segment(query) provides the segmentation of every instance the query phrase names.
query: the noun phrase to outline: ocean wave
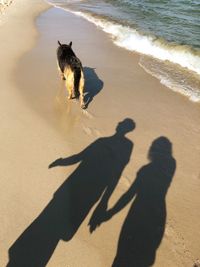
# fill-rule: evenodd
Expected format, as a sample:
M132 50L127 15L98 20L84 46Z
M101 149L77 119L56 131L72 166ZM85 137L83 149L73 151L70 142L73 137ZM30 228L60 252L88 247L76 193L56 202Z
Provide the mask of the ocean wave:
M191 101L196 102L200 102L200 76L194 73L181 68L180 66L179 68L177 64L175 67L173 63L161 61L157 59L153 59L147 56L142 56L140 59L139 64L145 71L160 80L161 84L162 84L174 91L182 94L183 95L188 97Z
M63 8L66 10L74 14L82 17L95 25L100 28L105 32L111 35L113 40L116 45L124 48L128 50L137 52L145 55L149 55L160 60L169 61L173 63L178 64L183 67L195 72L200 75L200 51L191 47L187 45L181 45L174 43L168 42L161 38L156 37L152 35L146 35L128 26L121 25L115 22L109 21L103 18L92 16L91 14L78 11L73 11L67 8Z

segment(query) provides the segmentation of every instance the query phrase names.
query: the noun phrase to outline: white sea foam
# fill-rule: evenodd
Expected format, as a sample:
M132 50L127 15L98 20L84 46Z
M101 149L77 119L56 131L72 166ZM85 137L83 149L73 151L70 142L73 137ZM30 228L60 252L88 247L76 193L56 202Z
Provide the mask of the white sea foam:
M182 69L176 65L176 66L168 61L169 62L165 62L145 56L141 56L139 64L147 72L160 80L160 82L169 88L174 91L182 94L188 97L191 101L196 102L200 102L200 79L199 75L195 74L194 72L186 71L186 69Z
M135 51L147 55L149 55L161 60L167 60L174 63L178 64L183 67L195 72L200 75L200 52L193 49L188 46L169 43L162 39L151 36L144 35L136 30L132 28L111 22L107 21L104 19L94 17L89 14L77 11L73 11L66 9L75 14L84 18L93 23L100 28L105 32L111 35L115 44L126 49L131 51Z

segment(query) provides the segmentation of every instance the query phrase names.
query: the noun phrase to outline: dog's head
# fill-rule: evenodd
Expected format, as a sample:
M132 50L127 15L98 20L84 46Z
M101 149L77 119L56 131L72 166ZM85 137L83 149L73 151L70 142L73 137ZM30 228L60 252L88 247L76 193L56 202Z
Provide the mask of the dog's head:
M72 42L71 42L68 44L61 44L59 40L58 42L59 48L58 46L57 52L58 56L64 57L68 55L69 56L75 56L75 54L72 49Z
M59 40L58 42L59 46L63 48L71 48L72 46L72 40L68 45L66 44L61 44Z

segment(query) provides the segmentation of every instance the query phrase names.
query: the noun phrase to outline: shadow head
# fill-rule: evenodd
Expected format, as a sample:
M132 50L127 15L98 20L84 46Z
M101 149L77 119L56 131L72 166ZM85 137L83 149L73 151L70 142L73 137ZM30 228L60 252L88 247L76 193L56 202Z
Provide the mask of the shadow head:
M131 119L129 118L124 119L123 121L119 122L116 128L116 131L117 133L122 135L123 133L123 135L134 130L136 126L135 122Z
M163 136L161 136L153 141L149 150L148 156L149 160L154 161L163 160L161 159L167 158L171 158L172 156L172 144L169 139Z

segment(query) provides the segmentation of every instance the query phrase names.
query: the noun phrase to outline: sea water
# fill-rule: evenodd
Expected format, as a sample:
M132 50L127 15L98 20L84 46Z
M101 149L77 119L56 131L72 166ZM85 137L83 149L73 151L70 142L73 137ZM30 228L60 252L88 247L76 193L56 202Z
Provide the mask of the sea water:
M196 102L200 102L200 0L81 0L49 0L50 3L72 12L79 16L81 16L96 25L104 31L112 36L113 42L117 45L126 49L140 54L140 66L144 68L147 72L156 77L164 84L171 89L185 95L191 100Z

